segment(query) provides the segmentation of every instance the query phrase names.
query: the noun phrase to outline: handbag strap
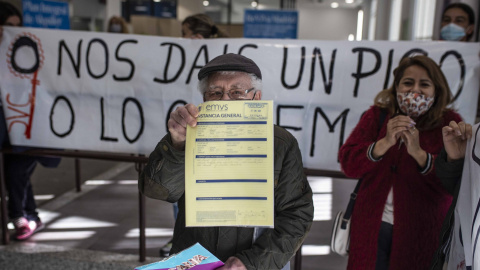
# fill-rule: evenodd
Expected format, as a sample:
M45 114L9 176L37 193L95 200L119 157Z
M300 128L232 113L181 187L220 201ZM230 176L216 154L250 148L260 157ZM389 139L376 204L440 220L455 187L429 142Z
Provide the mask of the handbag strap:
M346 229L348 223L351 217L353 210L355 202L362 180L361 178L360 178L357 183L354 190L350 195L350 199L345 212L342 219L341 226L342 229ZM379 119L379 123L377 131L377 133L381 131L380 130L386 117L387 113L386 109L381 108L380 111Z

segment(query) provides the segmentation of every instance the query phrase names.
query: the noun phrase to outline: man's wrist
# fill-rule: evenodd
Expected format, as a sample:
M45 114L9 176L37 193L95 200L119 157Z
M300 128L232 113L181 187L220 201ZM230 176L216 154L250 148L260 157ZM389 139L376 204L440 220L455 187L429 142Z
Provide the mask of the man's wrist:
M167 140L167 141L175 150L180 151L184 151L185 149L185 141L181 142L175 141L171 133L168 133Z
M172 146L178 151L184 151L185 149L185 143L181 144L183 143L178 143L172 142Z

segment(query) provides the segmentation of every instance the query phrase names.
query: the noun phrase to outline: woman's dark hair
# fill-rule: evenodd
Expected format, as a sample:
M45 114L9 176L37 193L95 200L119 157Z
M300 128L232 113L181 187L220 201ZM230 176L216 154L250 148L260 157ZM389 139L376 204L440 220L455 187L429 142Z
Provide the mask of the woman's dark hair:
M208 15L204 14L196 14L188 17L183 20L182 25L186 24L193 34L199 34L203 36L203 38L217 38L228 37L228 35L216 26L213 21Z
M469 5L462 3L451 3L445 8L442 14L442 18L448 10L454 8L458 8L464 11L468 15L468 19L469 25L474 25L475 23L475 15L473 10ZM467 40L471 40L470 39L473 35L473 31L468 35L467 36Z
M435 127L442 123L443 116L448 106L452 100L452 94L446 79L438 64L437 64L429 57L421 55L411 57L407 57L401 60L398 67L393 71L394 75L394 82L391 87L378 93L374 100L375 105L388 110L391 116L399 112L399 108L396 96L397 94L397 88L403 76L406 69L412 66L418 66L424 68L435 87L435 100L432 106L425 115L421 116L417 121L417 125L420 129L427 130Z
M463 3L453 3L449 5L444 9L443 14L444 15L447 10L454 8L459 8L463 10L464 12L468 14L468 18L469 22L470 25L475 23L475 17L473 9L468 5Z
M8 18L12 16L17 16L21 19L20 20L22 24L22 16L20 12L19 12L17 8L11 4L6 2L0 2L0 25L4 25Z

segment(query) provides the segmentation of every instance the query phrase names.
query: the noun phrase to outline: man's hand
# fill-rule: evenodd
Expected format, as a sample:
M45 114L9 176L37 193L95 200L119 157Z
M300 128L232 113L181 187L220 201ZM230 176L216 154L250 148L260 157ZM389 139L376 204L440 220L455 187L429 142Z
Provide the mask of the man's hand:
M472 137L472 126L463 122L456 123L455 121L451 121L448 126L443 127L442 131L444 146L447 153L447 160L450 161L457 160L465 157L467 141L469 139Z
M191 104L187 104L187 105L179 107L174 111L170 115L168 122L168 129L171 135L173 147L178 150L184 150L185 146L186 136L186 129L187 125L192 126L190 127L195 127L197 123L196 119L199 113L198 109L195 105Z
M233 257L229 257L225 263L225 265L218 268L215 269L217 270L248 270L239 258L231 256Z

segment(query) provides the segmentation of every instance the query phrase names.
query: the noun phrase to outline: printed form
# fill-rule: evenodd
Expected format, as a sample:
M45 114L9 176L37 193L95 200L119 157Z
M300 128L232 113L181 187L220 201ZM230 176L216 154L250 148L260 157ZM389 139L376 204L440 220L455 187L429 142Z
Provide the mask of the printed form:
M186 227L210 226L244 226L273 227L274 213L273 180L273 101L252 101L211 101L200 104L196 127L187 127L185 163Z

